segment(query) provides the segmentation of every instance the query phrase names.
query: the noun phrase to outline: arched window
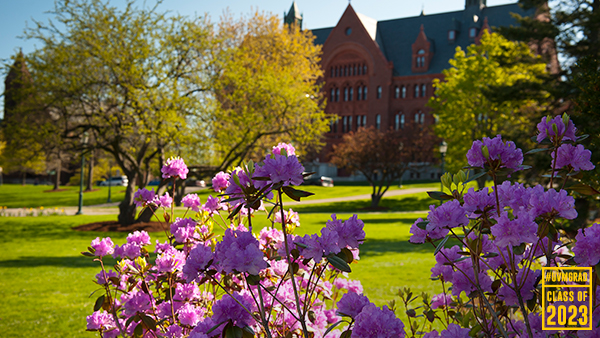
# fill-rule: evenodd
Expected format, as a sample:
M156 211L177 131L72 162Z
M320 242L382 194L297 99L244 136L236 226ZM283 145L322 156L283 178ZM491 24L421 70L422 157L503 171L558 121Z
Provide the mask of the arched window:
M348 88L346 88L348 87L344 88L344 101L348 101Z
M419 85L415 85L414 88L414 96L415 98L419 97Z
M377 89L377 99L380 99L382 95L382 90L381 86L378 86Z
M344 66L343 75L344 77L347 76L348 69L347 66Z
M349 90L349 101L352 101L353 99L353 87L350 87Z
M357 99L358 101L362 100L362 86L358 86L357 89Z
M336 88L335 91L335 102L339 102L340 91L339 88Z
M401 91L401 96L402 98L406 98L406 86L402 86Z
M425 51L422 49L417 52L416 65L417 68L421 68L424 67L425 63L425 56L424 58Z
M379 130L381 126L381 117L378 113L376 116L376 128Z
M363 75L366 75L367 73L367 66L365 65L363 65Z
M367 100L367 99L368 95L367 97L368 90L367 86L364 86L363 89L363 100Z
M394 97L397 98L399 98L400 94L400 88L397 86L395 86L395 93Z
M469 29L469 37L471 38L475 38L477 35L477 28L473 27Z
M335 89L333 88L331 88L330 95L330 102L334 102L335 100Z
M339 67L335 67L335 77L338 77L339 75Z
M427 88L426 84L422 84L421 89L421 95L422 97L426 97L426 86Z

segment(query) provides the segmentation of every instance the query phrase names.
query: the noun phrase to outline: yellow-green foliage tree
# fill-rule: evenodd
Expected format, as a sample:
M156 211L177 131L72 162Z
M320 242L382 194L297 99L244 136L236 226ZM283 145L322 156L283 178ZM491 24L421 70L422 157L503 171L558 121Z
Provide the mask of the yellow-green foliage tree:
M212 101L208 101L214 110L210 127L210 136L215 154L215 163L221 171L237 164L248 157L263 157L265 149L283 141L292 143L300 154L305 154L308 149L318 148L321 144L321 135L329 128L317 80L322 74L320 66L320 47L313 43L314 36L308 31L302 31L297 27L284 25L276 16L256 13L248 18L235 21L228 17L223 18L218 27L218 45L211 84Z
M534 127L548 94L539 90L539 85L546 73L546 65L541 58L534 56L526 44L509 41L498 34L486 32L478 45L468 46L466 53L458 47L454 59L450 60L451 68L443 71L444 80L434 80L435 94L430 100L429 104L438 120L435 126L435 133L449 144L446 158L448 171L458 171L465 163L465 155L474 140L486 137L493 137L499 134L510 137L522 146L526 142ZM510 93L516 88L520 88L515 93Z

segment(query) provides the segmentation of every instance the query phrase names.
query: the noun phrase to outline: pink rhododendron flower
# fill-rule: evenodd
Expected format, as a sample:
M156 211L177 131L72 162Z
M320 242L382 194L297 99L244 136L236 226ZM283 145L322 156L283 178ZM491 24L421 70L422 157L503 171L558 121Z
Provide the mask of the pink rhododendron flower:
M102 310L94 312L92 315L86 317L87 321L87 329L90 330L101 330L99 329L106 330L115 327L116 325L111 314Z
M186 261L185 253L181 251L175 249L171 249L159 255L156 260L156 267L158 272L170 272L181 271Z
M239 230L235 231L228 229L225 233L221 242L217 243L215 250L215 259L221 269L228 273L236 272L246 272L257 276L261 270L268 268L262 252L259 248L259 242L251 233Z
M182 270L184 279L189 283L201 276L204 272L210 265L214 257L210 247L198 244L191 250L186 262Z
M297 227L301 226L300 225L299 217L297 212L294 212L290 207L289 211L283 211L284 215L285 223L288 224L292 224L296 226ZM277 223L281 223L281 212L275 212L274 215L274 222Z
M95 250L94 255L100 257L108 255L111 255L114 251L114 244L111 239L110 237L104 238L101 241L99 237L98 237L91 242L91 247Z
M166 192L163 196L157 197L159 196L156 197L155 202L158 207L169 208L170 208L172 203L173 203L173 199L170 196L168 192Z
M196 212L199 212L201 204L200 199L197 194L189 194L185 196L184 196L181 201L184 207L189 208Z
M272 153L275 155L281 155L281 150L284 149L285 149L287 157L288 156L295 155L295 149L291 144L283 143L279 143L278 145L273 147L272 149Z
M222 171L218 173L217 173L213 179L212 180L212 186L214 190L214 191L218 193L223 191L226 190L230 183L229 181L230 179L230 174L229 174Z
M151 244L150 236L147 232L142 230L143 231L136 231L132 233L127 236L127 243L137 244L139 247Z
M137 207L144 207L148 205L153 203L156 196L154 189L150 191L145 188L141 188L136 191L134 195L134 203L135 203Z
M184 161L179 157L174 157L168 159L165 165L161 168L162 176L163 178L178 177L183 180L185 180L189 171Z

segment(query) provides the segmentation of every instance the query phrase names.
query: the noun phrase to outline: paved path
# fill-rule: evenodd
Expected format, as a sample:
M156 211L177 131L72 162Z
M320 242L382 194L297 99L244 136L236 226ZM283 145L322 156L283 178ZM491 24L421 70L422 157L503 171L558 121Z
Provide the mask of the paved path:
M359 195L322 199L311 199L312 196L302 200L301 202L291 201L285 203L286 206L292 206L301 204L305 205L312 204L316 204L340 202L359 200L367 200L371 198L371 194L362 194L364 195ZM108 203L90 206L84 206L81 212L85 215L109 215L118 214L118 208L119 202L114 202L112 203ZM424 193L433 189L434 188L412 188L408 189L403 189L389 190L385 193L384 198L386 197L420 193ZM23 214L28 208L9 208L4 210L6 214L18 215L19 213ZM66 215L75 215L79 207L59 207L58 210L63 209ZM182 206L175 209L185 210ZM52 211L53 207L45 209Z

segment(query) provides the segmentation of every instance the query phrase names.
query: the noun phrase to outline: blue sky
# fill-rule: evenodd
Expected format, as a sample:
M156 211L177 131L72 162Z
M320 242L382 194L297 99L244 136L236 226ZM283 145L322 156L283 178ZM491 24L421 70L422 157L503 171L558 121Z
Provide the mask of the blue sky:
M33 27L33 20L46 21L54 17L47 12L54 8L54 0L0 0L0 65L10 62L10 57L22 48L24 53L28 53L34 50L39 42L19 38L27 26ZM208 13L213 21L217 21L221 14L228 8L232 14L236 15L249 13L256 9L280 15L289 10L292 0L257 0L253 1L237 0L164 0L158 10L188 15ZM351 3L356 11L377 20L384 20L419 15L422 9L428 14L460 10L464 8L465 0L352 0ZM348 0L296 0L300 11L304 16L304 28L311 29L334 26L341 16L348 4ZM488 6L518 2L516 0L487 0ZM4 78L5 74L4 69L0 74L0 94L4 89ZM111 0L110 2L118 6L125 2L122 0ZM154 0L145 0L149 4L154 4ZM0 99L0 107L3 107L3 99ZM142 4L143 0L137 2Z

